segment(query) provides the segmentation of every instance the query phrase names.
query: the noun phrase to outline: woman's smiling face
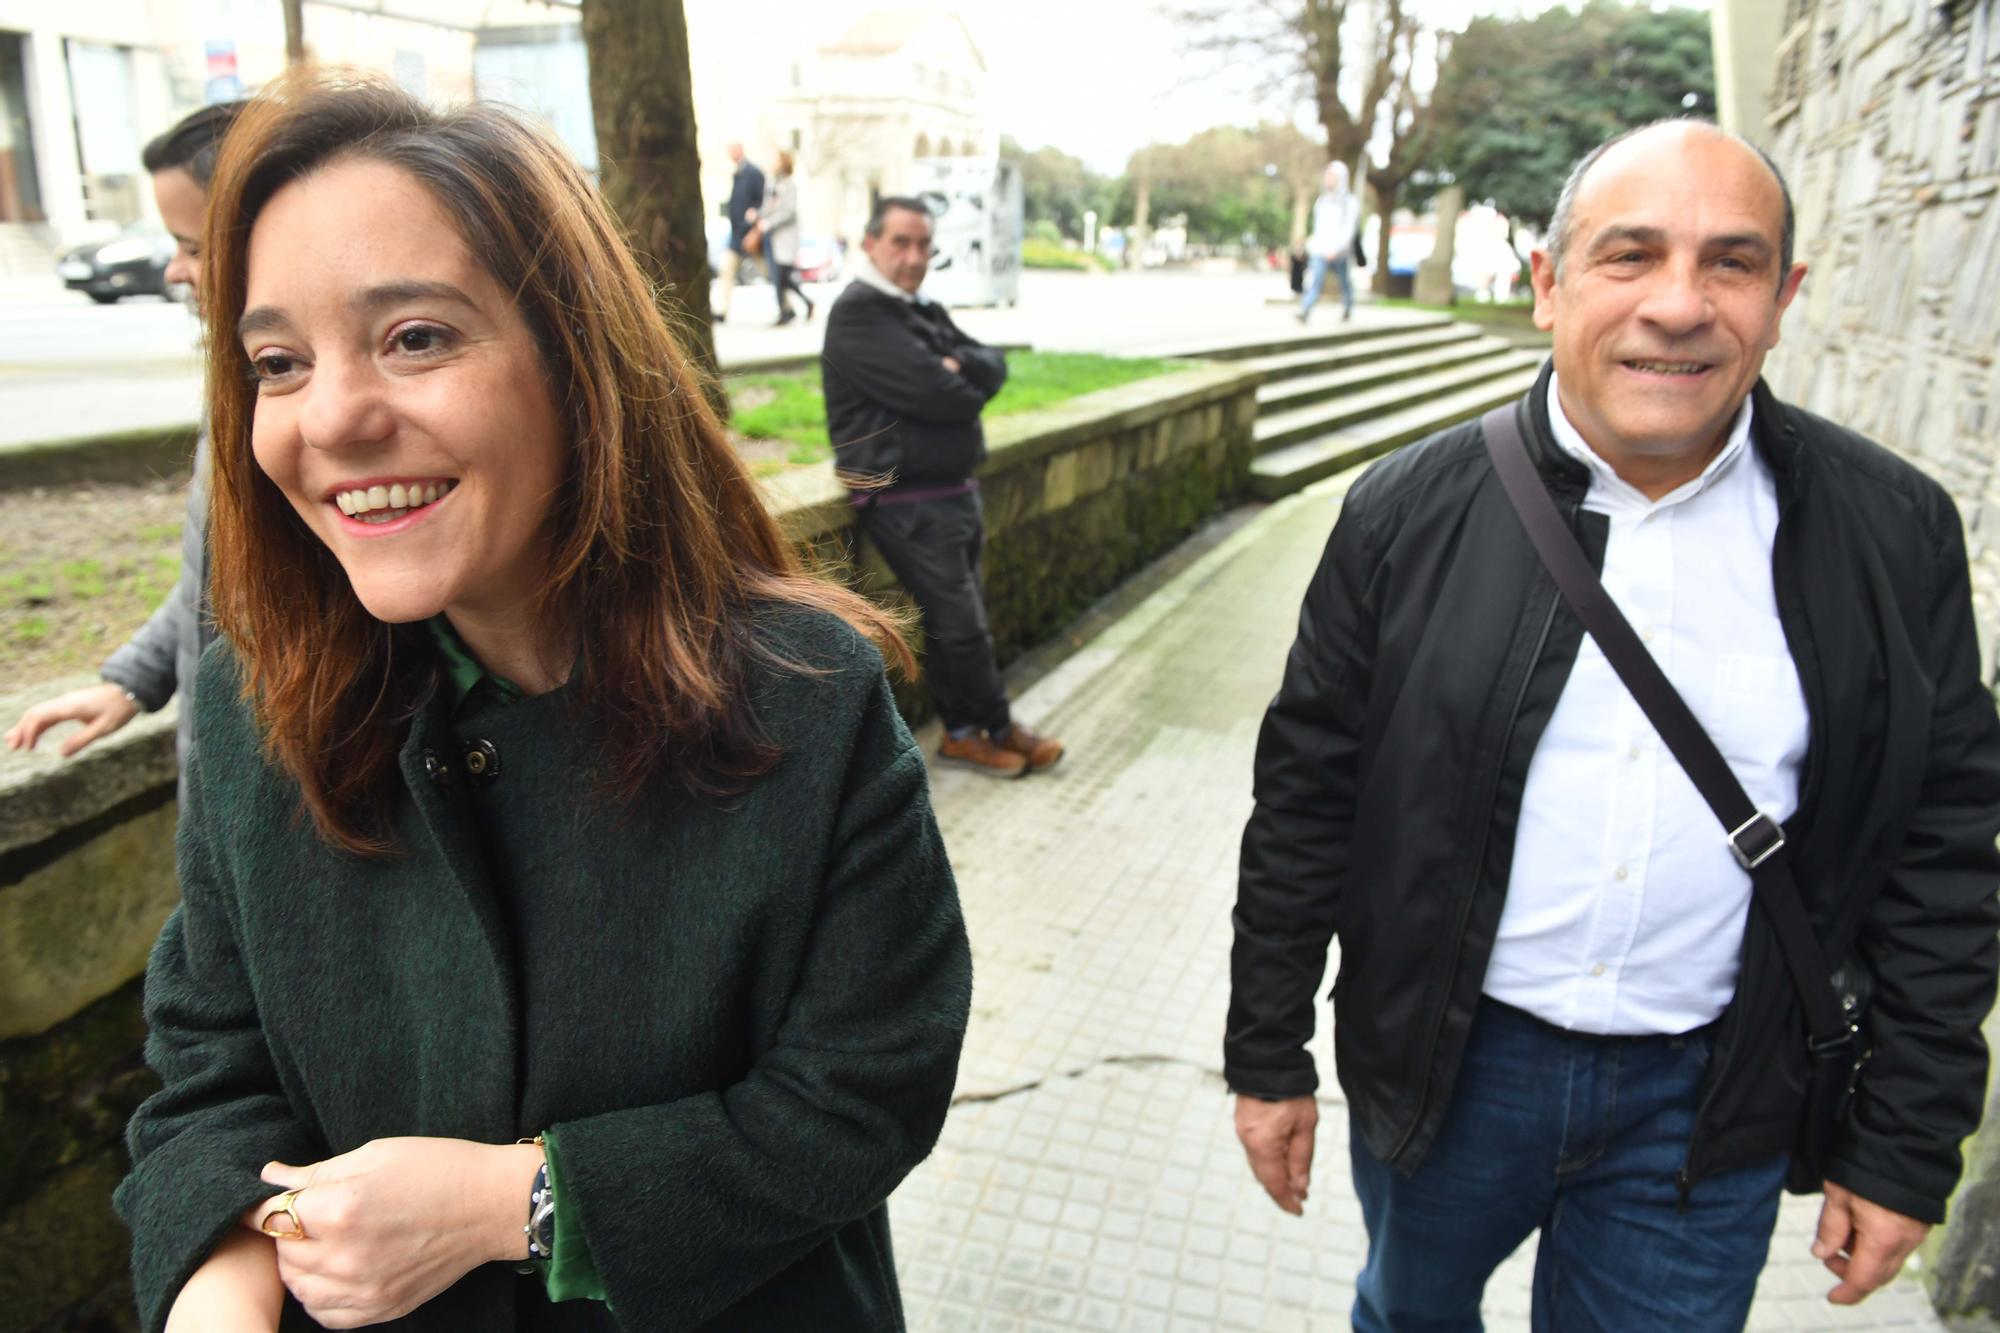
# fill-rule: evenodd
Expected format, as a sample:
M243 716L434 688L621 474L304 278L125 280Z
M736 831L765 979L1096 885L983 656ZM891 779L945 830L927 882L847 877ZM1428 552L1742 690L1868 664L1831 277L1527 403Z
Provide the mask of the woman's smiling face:
M532 335L510 296L492 279L431 193L400 167L348 157L289 183L274 194L253 225L248 251L245 311L237 330L258 382L251 443L259 466L339 560L364 608L380 620L402 624L452 610L455 619L519 621L547 575L551 502L562 477L565 432Z

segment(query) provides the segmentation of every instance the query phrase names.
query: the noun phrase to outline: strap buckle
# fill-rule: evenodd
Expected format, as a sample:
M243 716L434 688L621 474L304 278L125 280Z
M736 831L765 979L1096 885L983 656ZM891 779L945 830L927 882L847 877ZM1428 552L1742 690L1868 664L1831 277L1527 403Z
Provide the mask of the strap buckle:
M1836 1036L1824 1038L1808 1038L1807 1047L1809 1057L1813 1059L1844 1058L1853 1045L1858 1034L1858 1026L1851 1023Z
M1728 834L1727 840L1732 852L1739 863L1746 871L1753 871L1766 862L1787 844L1781 826L1762 811L1758 811L1740 826Z

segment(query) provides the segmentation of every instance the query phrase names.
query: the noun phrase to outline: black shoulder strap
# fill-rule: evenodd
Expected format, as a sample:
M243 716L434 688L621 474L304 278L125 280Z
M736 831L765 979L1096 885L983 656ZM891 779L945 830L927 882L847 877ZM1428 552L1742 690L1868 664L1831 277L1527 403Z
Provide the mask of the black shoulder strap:
M1517 403L1491 410L1482 418L1483 437L1499 478L1536 551L1567 602L1721 824L1733 853L1751 876L1755 895L1773 926L1816 1045L1845 1041L1850 1033L1831 980L1831 970L1811 926L1791 868L1782 828L1755 806L1712 741L1611 598L1541 480L1527 452L1517 417Z

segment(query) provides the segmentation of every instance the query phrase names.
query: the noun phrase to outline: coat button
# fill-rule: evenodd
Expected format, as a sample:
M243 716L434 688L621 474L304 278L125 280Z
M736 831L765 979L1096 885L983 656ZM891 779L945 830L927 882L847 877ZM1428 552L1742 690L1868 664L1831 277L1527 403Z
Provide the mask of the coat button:
M449 787L451 773L448 764L435 751L425 750L422 757L426 775L440 788Z
M496 748L489 740L479 739L471 743L464 755L465 770L472 776L490 781L498 777L500 770L500 759Z

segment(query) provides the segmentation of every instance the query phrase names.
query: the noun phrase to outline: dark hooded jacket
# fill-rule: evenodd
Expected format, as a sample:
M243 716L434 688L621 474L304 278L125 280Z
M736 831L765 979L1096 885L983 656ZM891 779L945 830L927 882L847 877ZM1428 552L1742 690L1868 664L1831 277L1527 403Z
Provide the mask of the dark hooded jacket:
M836 469L844 477L892 486L925 487L959 484L971 478L987 454L980 413L1007 380L1005 354L966 335L936 302L900 300L857 280L844 289L829 314L822 354L822 384ZM961 365L956 373L942 364L947 355Z

